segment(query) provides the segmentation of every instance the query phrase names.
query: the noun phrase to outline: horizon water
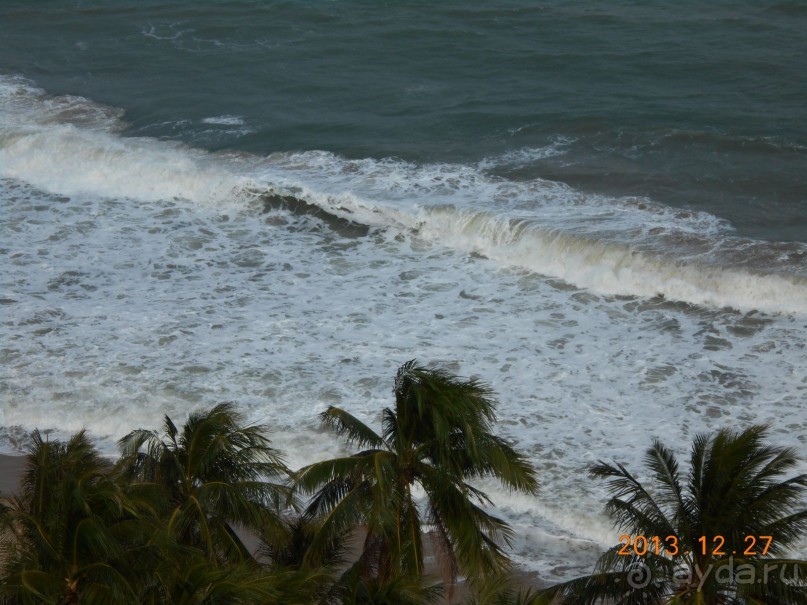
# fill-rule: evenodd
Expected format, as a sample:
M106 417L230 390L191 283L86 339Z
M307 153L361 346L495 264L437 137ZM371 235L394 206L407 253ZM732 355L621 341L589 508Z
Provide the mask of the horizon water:
M766 423L771 444L791 447L807 460L807 78L807 11L800 2L684 2L672 7L624 2L510 2L495 8L479 1L457 5L233 1L197 4L115 1L104 4L0 1L0 190L2 241L0 245L0 452L19 453L33 427L59 438L86 427L107 454L131 428L159 428L164 413L180 422L190 411L224 401L236 401L250 422L267 424L292 468L347 449L317 423L318 412L337 404L376 427L382 407L391 405L395 369L413 357L489 383L499 398L497 430L527 454L537 467L543 490L537 499L516 496L484 483L500 514L516 528L515 561L550 582L583 574L618 535L603 513L603 487L584 478L587 466L598 460L619 461L640 475L643 452L657 437L685 460L696 433Z

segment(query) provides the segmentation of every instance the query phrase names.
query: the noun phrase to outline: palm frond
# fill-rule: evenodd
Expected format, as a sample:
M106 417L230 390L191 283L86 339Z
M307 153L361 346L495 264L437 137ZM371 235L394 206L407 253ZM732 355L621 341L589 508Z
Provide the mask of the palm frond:
M265 558L271 560L273 568L297 570L321 570L326 573L335 568L344 565L346 560L347 543L346 536L331 536L319 543L320 548L316 553L312 549L314 538L320 533L320 526L317 521L303 515L289 520L286 534L288 539L282 543L262 543L260 553Z
M563 596L563 603L637 603L749 605L756 603L765 605L803 603L807 583L793 577L766 586L759 574L766 564L782 569L778 561L769 557L785 550L778 545L792 545L803 536L807 526L807 509L803 508L807 477L802 475L782 480L784 473L796 464L793 450L768 446L764 442L767 427L755 426L743 431L721 430L712 435L698 434L693 441L686 489L680 484L678 463L669 450L656 440L644 460L653 480L647 489L621 465L598 464L591 475L607 480L611 497L606 508L612 519L630 535L675 536L678 540L679 553L660 556L650 554L640 559L620 556L613 549L602 556L595 574L572 582L546 593ZM638 563L650 570L654 582L644 588L622 591L613 583ZM766 558L744 559L738 555L747 547L748 537L773 536L773 542ZM703 540L710 540L719 535L726 557L712 552L702 554ZM789 572L792 577L807 567L807 562L794 562ZM680 584L675 575L686 571L695 582ZM742 571L757 576L753 583L742 582Z
M382 412L382 437L389 446L395 448L399 438L403 437L399 431L398 420L394 411L389 408L385 408Z
M489 433L479 433L475 435L476 448L472 451L465 447L464 436L454 435L451 458L444 466L448 466L453 462L457 465L456 473L467 478L477 478L490 477L498 480L509 489L536 496L539 487L535 469L527 457L516 451L505 439Z
M807 508L795 513L777 518L764 525L758 525L755 529L743 535L741 539L745 541L748 536L773 536L774 539L770 546L769 555L780 556L807 534Z
M386 445L384 440L374 431L354 416L338 407L330 406L328 409L320 414L321 421L331 428L336 431L337 435L346 437L348 443L354 443L360 447L369 447L375 449L383 449Z
M295 489L307 494L311 494L317 491L321 486L336 480L350 480L356 482L373 475L373 460L372 455L383 450L369 450L353 456L332 459L311 464L299 470L295 475Z
M455 431L465 433L469 449L475 449L474 434L489 432L496 417L495 412L496 404L491 387L476 380L463 380L439 368L429 368L419 365L415 359L401 366L396 376L394 390L396 402L395 413L401 431L408 436L411 443L444 442Z
M601 462L590 469L589 474L593 477L607 479L607 487L612 496L606 505L606 510L619 528L630 528L645 535L654 536L662 536L677 535L677 531L665 512L648 491L623 465L619 464L615 466Z
M366 521L370 509L373 495L370 484L363 482L353 486L337 501L327 509L323 508L324 513L317 517L318 531L314 534L304 560L304 564L310 564L313 560L320 559L337 543L344 541L345 537Z
M645 572L639 568L626 571L597 573L560 584L539 592L539 604L559 603L565 605L599 605L605 603L620 605L659 605L672 603L670 587L666 584L651 581L646 584Z
M449 536L445 542L453 547L460 567L472 581L479 581L501 573L509 567L509 559L504 552L501 545L510 545L512 530L504 521L492 515L470 501L461 489L451 482L443 481L431 481L427 480L422 484L428 496L429 520L443 525L438 532Z
M738 582L737 591L738 595L749 603L763 603L767 605L802 605L807 602L807 561L787 559L766 559L748 559L736 561L732 569Z
M653 445L647 451L645 457L645 465L651 472L657 493L657 498L660 509L665 509L672 522L679 530L681 538L688 541L693 535L691 525L691 507L684 497L679 474L679 464L672 452L659 441L654 439Z
M438 585L433 586L425 585L423 577L410 575L402 575L383 581L377 578L369 578L363 575L360 567L355 567L344 574L333 590L327 602L342 605L426 605L438 602L441 596L442 587Z

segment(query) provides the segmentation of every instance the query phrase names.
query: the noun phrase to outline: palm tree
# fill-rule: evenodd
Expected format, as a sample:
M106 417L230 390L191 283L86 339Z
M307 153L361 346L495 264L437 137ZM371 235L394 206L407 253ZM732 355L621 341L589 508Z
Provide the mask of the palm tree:
M349 533L361 525L365 532L362 553L356 565L365 579L383 584L399 576L420 577L424 567L421 525L429 524L434 548L450 591L460 571L474 581L499 574L510 562L499 543L508 543L512 532L506 523L482 508L492 503L487 495L468 481L492 476L511 489L534 495L538 487L533 467L503 439L490 432L495 419L495 405L490 388L475 380L462 380L441 369L425 368L413 360L399 368L394 385L395 407L383 409L381 435L344 410L330 406L321 416L323 422L363 449L354 455L315 463L298 471L296 487L304 493L314 494L304 514L319 521L320 528L311 551ZM416 489L422 490L424 506L420 507Z
M66 442L43 440L39 432L34 431L19 494L0 505L0 534L2 570L0 574L0 602L17 603L66 603L91 602L138 603L137 594L143 564L154 559L153 549L147 545L147 537L142 531L138 517L147 510L131 499L111 475L112 464L100 456L82 430Z
M480 587L464 601L464 605L544 605L547 601L543 594L524 584L524 579L511 574L504 574Z
M466 600L465 605L543 605L546 601L545 597L539 592L537 592L530 588L516 590L515 588L506 585L502 587L494 585L494 590L489 593L484 590L481 594L477 594Z
M207 557L201 549L164 542L160 545L162 555L152 575L152 580L141 593L139 602L143 605L265 605L314 603L326 579L326 575L318 570L306 572L279 570L257 569L248 562L233 564L214 561Z
M159 486L165 498L168 532L181 544L199 548L211 559L229 563L250 562L256 565L253 556L237 532L237 527L249 530L269 543L282 542L287 538L287 529L280 513L286 503L290 491L286 484L289 472L278 452L271 447L263 426L243 426L241 416L232 404L220 404L209 410L192 413L180 432L167 415L164 421L164 436L149 430L135 430L120 440L121 460L119 464L122 473L135 483L146 483Z
M340 605L427 605L439 602L442 596L442 588L439 584L429 586L424 584L423 579L418 576L401 575L382 581L377 577L368 578L362 576L360 568L351 568L340 579L321 603Z
M765 445L766 426L755 426L741 432L724 429L712 436L700 434L693 441L688 477L682 478L676 458L660 441L655 441L644 458L652 482L646 487L623 466L600 463L591 469L592 477L605 479L612 496L605 509L623 534L619 544L603 555L594 574L553 588L543 594L547 600L558 594L564 603L587 604L602 602L621 604L786 605L807 603L807 561L789 559L784 555L806 533L807 519L804 497L807 490L807 473L783 480L783 476L798 463L793 450Z

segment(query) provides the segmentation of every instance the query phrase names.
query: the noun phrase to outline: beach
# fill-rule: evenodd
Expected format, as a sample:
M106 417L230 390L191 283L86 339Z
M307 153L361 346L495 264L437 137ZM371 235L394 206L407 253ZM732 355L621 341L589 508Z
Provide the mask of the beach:
M24 468L25 458L21 456L12 456L0 454L0 497L6 497L16 493L19 487L19 481Z

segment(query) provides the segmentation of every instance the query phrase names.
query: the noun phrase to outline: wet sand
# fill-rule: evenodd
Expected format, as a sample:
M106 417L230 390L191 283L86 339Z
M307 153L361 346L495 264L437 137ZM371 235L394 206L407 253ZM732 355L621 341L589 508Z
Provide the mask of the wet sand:
M0 454L0 496L7 496L13 494L17 491L19 483L19 479L23 471L25 462L25 458L21 456L16 456Z

